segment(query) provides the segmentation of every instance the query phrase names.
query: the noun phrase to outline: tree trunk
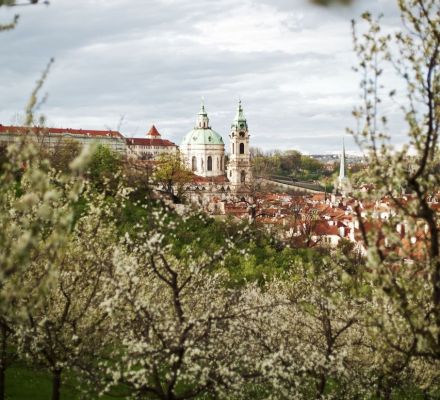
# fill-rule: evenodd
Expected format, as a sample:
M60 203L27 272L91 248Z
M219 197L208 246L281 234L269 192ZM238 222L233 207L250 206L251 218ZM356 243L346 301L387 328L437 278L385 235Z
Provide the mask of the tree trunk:
M60 400L61 384L61 369L56 368L53 372L52 381L52 400Z
M6 369L3 363L3 359L1 363L0 361L0 400L4 400L5 398L5 371Z
M318 383L317 384L317 394L316 399L321 399L323 395L325 390L327 378L323 373L320 378Z
M391 387L390 388L389 386L384 388L384 399L386 400L390 400L392 396L392 391L393 391Z
M380 377L379 377L376 387L375 396L378 400L381 396L382 378L383 380L382 376Z
M0 324L0 338L1 342L0 347L1 345L0 356L0 400L5 400L5 373L7 366L7 340L8 336L7 327L2 321Z

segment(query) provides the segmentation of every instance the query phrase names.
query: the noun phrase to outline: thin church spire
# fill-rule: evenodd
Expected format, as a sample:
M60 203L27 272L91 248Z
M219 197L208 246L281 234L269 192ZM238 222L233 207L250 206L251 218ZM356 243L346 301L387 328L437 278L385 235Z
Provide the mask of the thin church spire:
M341 180L346 178L346 161L345 146L345 142L343 137L342 150L342 152L340 158L340 162L339 179Z

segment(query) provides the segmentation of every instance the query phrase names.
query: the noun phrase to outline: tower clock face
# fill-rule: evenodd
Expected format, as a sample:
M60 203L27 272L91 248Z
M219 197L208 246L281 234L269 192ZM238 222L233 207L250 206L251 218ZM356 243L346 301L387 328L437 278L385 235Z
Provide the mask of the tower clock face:
M240 132L239 135L242 139L245 135L245 133L244 132Z

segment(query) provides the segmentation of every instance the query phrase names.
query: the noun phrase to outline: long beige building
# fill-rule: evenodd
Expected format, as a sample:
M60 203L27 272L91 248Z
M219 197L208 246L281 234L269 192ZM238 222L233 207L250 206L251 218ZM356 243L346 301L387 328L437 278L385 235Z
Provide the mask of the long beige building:
M0 124L0 143L11 143L15 141L20 137L26 136L45 147L54 148L63 141L68 140L77 141L82 145L97 143L105 145L120 154L125 155L126 151L126 144L124 136L120 132L108 130L95 130L79 129L57 128L49 128L31 127L33 128L14 126L5 126Z
M129 157L144 160L149 160L157 158L160 154L169 153L174 154L178 151L178 147L172 142L163 138L154 125L153 125L147 133L145 138L126 138L127 150L127 154Z

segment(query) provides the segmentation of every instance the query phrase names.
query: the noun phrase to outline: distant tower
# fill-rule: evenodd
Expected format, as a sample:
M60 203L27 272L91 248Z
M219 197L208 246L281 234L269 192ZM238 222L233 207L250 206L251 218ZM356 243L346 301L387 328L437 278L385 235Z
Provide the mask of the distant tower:
M231 132L229 136L230 140L230 155L227 173L227 177L235 189L244 189L246 185L250 184L252 180L251 171L250 153L249 142L249 137L250 137L247 123L240 100L238 106L236 115L231 125Z
M341 152L340 161L339 175L337 181L337 187L338 191L340 191L342 195L346 195L350 190L351 189L350 184L347 174L346 164L345 143L343 138L342 154Z
M158 131L155 126L156 125L152 125L152 126L149 131L148 131L146 136L147 136L148 139L160 139L161 137L160 133Z

